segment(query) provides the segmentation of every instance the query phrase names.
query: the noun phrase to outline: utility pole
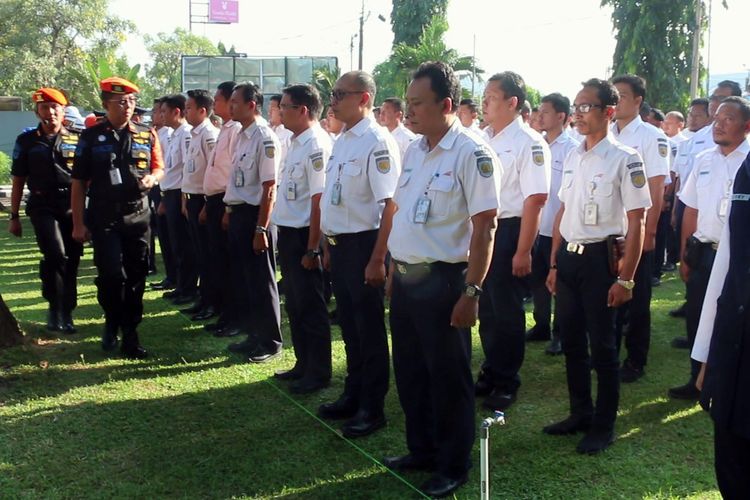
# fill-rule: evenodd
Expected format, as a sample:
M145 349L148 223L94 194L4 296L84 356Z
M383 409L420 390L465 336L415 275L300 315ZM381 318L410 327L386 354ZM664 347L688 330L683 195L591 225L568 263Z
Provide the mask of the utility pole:
M363 34L365 18L364 4L364 0L362 0L361 7L361 11L359 21L359 56L358 69L361 70L363 69Z
M691 99L697 98L700 72L700 42L702 29L703 9L702 0L695 0L696 22L696 28L694 32L692 51L690 90Z

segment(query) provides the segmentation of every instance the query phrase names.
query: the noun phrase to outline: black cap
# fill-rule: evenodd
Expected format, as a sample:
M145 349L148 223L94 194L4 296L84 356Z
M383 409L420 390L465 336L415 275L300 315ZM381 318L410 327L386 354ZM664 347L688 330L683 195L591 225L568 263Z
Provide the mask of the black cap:
M140 116L144 115L150 112L151 111L149 108L145 108L138 106L136 106L134 110L134 114Z
M106 112L104 111L100 111L94 110L93 113L96 117L102 117L106 116Z

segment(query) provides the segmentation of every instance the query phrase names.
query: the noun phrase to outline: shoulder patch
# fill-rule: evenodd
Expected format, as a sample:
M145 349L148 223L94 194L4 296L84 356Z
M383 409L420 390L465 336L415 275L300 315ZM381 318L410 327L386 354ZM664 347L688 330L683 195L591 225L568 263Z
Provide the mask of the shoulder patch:
M643 163L641 162L634 162L627 164L627 169L630 170L630 169L642 167Z
M541 145L532 145L531 150L532 155L532 159L535 165L540 166L544 165L544 151Z
M376 167L379 173L386 174L391 170L390 160L389 156L382 156L380 157L376 157L375 161L376 163Z
M492 176L494 169L493 165L492 158L488 156L478 156L476 159L476 164L480 175L485 178L488 178Z
M666 158L669 152L669 146L666 139L661 137L657 139L658 145L658 152L661 157L665 157Z
M630 172L631 181L634 187L639 188L643 188L646 184L646 179L645 174L643 170L635 170Z
M386 149L382 150L375 151L373 152L373 156L385 156L389 155L389 151Z
M272 143L268 144L267 145L264 141L264 148L265 156L270 159L273 159L275 156L275 146L274 146L272 141L269 141Z

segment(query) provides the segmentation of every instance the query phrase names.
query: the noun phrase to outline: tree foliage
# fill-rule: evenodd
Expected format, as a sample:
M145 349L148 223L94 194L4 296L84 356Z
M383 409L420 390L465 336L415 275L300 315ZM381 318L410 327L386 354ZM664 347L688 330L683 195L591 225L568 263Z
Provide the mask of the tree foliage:
M424 29L431 22L436 15L445 18L447 9L448 0L393 0L392 4L391 19L391 23L394 34L394 39L393 43L394 47L401 43L409 45L417 45Z
M146 47L152 59L152 64L146 66L146 81L157 94L169 94L181 92L181 55L220 55L219 49L209 40L205 37L192 34L182 28L176 28L173 33L159 33L155 36L145 35L144 39Z
M602 6L610 5L613 9L612 20L617 39L612 68L613 75L628 74L638 74L647 80L647 91L646 100L653 106L666 110L686 108L690 98L689 93L691 65L692 42L696 29L696 2L692 0L602 0ZM702 33L705 25L700 27Z
M92 61L100 57L112 57L127 35L135 30L133 23L108 14L108 0L3 0L0 4L0 66L0 94L20 96L27 99L27 104L31 105L30 96L33 91L41 86L57 86L67 91L73 103L90 109L92 104L84 94L90 94L89 80L81 81L80 76L85 73L85 61Z
M340 68L337 67L333 69L327 66L321 66L313 69L313 82L320 95L325 109L330 103L330 94L334 87L335 83L340 76Z

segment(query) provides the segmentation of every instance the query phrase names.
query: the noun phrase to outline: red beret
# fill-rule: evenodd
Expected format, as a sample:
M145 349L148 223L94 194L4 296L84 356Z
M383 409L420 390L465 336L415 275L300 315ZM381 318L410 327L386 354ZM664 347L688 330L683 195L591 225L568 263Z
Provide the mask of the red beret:
M62 92L56 89L52 88L41 88L32 94L32 98L35 103L47 102L51 102L59 104L65 107L68 103L68 100Z
M100 89L105 92L116 94L124 94L139 93L140 91L136 85L129 81L118 77L112 77L101 80L100 85Z

